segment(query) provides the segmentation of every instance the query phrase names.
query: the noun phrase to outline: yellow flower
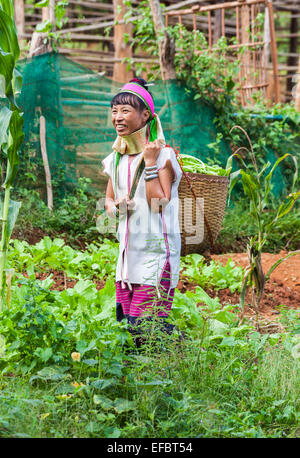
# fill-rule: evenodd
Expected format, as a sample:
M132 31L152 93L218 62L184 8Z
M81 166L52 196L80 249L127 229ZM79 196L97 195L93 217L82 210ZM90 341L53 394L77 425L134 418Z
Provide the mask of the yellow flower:
M73 382L70 384L76 388L81 387L79 386L84 386L84 385L81 381L80 385L79 383L75 381L76 382Z
M51 412L47 412L49 413L42 414L40 418L42 419L40 420L43 420L49 416L50 414L51 416Z
M72 397L72 395L70 394L64 394L62 395L58 395L55 397L62 400L64 399L68 399Z
M76 352L73 352L71 355L71 356L74 362L75 361L80 361L80 353Z

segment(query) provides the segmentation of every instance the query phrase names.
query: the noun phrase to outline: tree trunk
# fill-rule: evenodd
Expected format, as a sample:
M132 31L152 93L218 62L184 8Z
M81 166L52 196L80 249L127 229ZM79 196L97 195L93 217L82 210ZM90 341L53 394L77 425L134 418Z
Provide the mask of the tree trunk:
M28 56L33 57L45 53L52 51L52 46L49 38L45 44L44 40L49 37L47 33L33 32ZM52 31L55 31L56 26L55 11L55 0L50 0L49 7L42 7L42 22L47 21L45 20L50 20L52 24Z
M114 27L114 48L115 50L114 55L116 59L122 59L126 57L132 57L132 50L129 44L125 44L124 37L127 33L130 39L132 32L132 24L116 24ZM128 63L123 63L120 61L114 63L113 76L113 80L123 83L125 83L133 77L133 72L126 69ZM114 12L114 17L115 21L119 21L123 19L126 11L126 7L123 3L123 0L113 0Z
M165 30L163 39L159 41L159 55L160 65L162 80L176 79L175 66L174 67L175 46L174 39L173 41ZM164 24L163 17L160 5L159 0L149 0L154 23L155 30L157 37L164 28Z

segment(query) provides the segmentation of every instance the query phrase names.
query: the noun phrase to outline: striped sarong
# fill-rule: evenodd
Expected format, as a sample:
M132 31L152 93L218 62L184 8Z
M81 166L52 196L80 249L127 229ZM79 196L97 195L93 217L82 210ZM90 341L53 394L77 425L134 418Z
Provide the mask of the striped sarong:
M126 318L131 322L138 318L155 315L161 317L168 317L169 313L171 309L175 290L175 288L170 288L170 264L167 262L164 270L162 276L159 289L161 297L159 299L155 286L149 285L131 284L131 291L125 283L125 288L122 288L121 281L116 282L116 315L118 322L125 318Z

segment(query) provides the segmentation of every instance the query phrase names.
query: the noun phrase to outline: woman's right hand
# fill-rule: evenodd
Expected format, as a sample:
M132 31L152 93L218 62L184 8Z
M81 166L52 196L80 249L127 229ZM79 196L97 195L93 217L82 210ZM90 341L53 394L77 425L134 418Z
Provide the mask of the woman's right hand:
M121 198L116 200L115 201L114 203L120 214L123 214L127 212L127 210L133 210L135 206L135 204L133 200L130 200L128 195L126 195Z

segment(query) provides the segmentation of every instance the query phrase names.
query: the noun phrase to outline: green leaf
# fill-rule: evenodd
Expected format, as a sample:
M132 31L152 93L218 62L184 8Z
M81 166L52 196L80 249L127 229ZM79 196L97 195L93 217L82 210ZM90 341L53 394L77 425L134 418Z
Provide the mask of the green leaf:
M13 76L12 85L13 89L14 97L21 93L22 85L22 76L20 72L15 68L14 67Z
M36 28L36 32L42 33L46 33L51 31L52 29L52 25L49 19L48 19L43 22L38 24L37 24Z
M275 269L280 264L285 260L292 256L300 254L300 250L296 250L296 251L291 252L287 255L281 258L274 263L269 269L266 275L265 276L265 280L266 282L269 278L271 274Z
M11 117L13 113L10 109L6 107L2 107L0 111L0 148L4 149L4 145L6 145L8 141L8 129Z
M34 7L42 7L40 8L44 7L49 6L49 0L41 0L41 1L35 4Z
M102 390L108 387L115 385L116 381L116 380L112 378L110 379L98 379L91 382L91 386L99 390Z
M15 63L19 59L20 51L18 41L16 28L14 22L8 14L4 11L0 9L0 49L5 52L12 53ZM2 2L3 5L6 2Z
M108 398L104 396L100 395L94 395L93 400L94 404L99 405L105 410L109 410L113 408L114 407L114 403Z
M11 84L14 68L15 62L14 57L11 53L0 50L0 74L4 76L5 82L5 92L0 94L1 97L4 97L9 94L9 93L11 89Z
M18 201L10 200L9 203L8 218L7 231L7 235L6 233L7 238L10 238L11 235L15 225L19 212L22 202Z
M0 9L1 9L12 19L14 19L14 4L13 0L1 0L0 5Z
M16 109L12 114L10 119L9 128L10 134L8 138L7 156L10 163L10 169L6 176L4 186L8 186L12 184L14 179L17 172L17 166L19 162L19 158L18 154L19 150L24 138L24 134L22 129L24 121L23 117Z
M130 411L130 410L134 410L136 407L135 403L126 399L121 398L117 398L114 402L114 407L115 411L119 414Z

